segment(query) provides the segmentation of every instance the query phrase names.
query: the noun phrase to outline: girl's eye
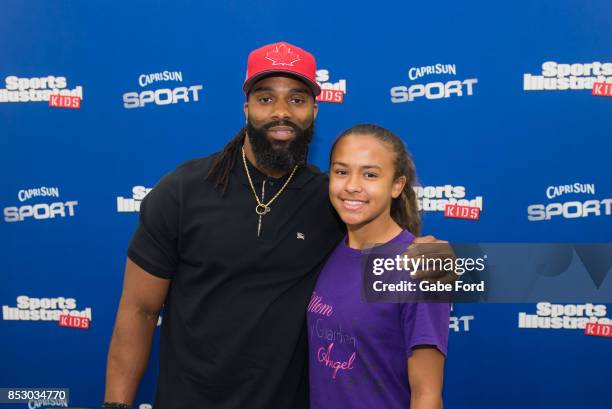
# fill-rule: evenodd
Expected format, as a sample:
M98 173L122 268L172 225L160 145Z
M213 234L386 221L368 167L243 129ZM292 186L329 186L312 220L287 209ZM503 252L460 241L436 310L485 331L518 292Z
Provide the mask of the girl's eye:
M377 178L378 175L374 173L368 173L370 172L366 173L365 174L366 178L373 179L373 178Z
M337 170L336 169L335 174L340 175L346 175L347 173L347 171L343 170Z

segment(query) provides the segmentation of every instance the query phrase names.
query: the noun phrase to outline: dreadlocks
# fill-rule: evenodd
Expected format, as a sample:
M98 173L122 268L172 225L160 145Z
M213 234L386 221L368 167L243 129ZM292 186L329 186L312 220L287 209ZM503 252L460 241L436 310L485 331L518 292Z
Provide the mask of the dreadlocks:
M214 180L214 184L215 188L220 189L222 196L226 192L229 181L229 175L235 164L236 151L239 149L243 142L246 134L246 127L241 129L231 141L225 146L223 150L215 159L207 175L208 180Z

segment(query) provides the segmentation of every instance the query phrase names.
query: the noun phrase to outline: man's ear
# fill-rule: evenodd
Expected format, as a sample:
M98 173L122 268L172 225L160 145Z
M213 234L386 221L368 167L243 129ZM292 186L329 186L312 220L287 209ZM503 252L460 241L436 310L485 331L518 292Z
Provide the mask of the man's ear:
M316 119L318 112L318 104L315 99L315 101L313 105L313 112L314 112L313 116L313 120Z
M244 113L245 117L245 121L248 121L248 102L245 102L243 108Z

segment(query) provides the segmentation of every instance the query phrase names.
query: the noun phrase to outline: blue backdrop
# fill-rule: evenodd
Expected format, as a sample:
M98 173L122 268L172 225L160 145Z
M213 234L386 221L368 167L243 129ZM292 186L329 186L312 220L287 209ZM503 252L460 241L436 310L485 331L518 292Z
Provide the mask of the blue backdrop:
M479 221L448 218L440 211L424 211L424 232L448 240L466 242L611 242L611 208L612 99L592 94L593 82L612 82L612 5L611 1L501 2L469 1L360 3L345 1L288 2L283 0L206 2L186 1L80 2L4 1L0 5L0 204L3 209L0 302L0 387L70 387L72 406L98 406L103 397L105 361L121 287L127 244L137 222L136 205L160 177L186 160L217 151L244 125L242 83L249 51L267 43L285 40L311 51L317 57L319 82L345 92L343 104L321 102L310 161L326 170L329 146L341 131L359 122L376 122L399 133L413 153L422 186L463 186L464 198L483 206ZM445 408L611 408L612 339L585 335L583 330L519 328L519 313L538 314L535 304L455 305L444 392ZM62 306L91 316L88 330L60 327L56 319L34 319ZM143 409L152 402L157 362L156 346L135 403ZM82 97L79 109L51 107L48 94L62 92ZM55 406L48 402L30 402L29 408ZM612 304L606 304L604 317L612 317ZM427 194L426 201L452 198ZM610 276L601 286L612 286Z

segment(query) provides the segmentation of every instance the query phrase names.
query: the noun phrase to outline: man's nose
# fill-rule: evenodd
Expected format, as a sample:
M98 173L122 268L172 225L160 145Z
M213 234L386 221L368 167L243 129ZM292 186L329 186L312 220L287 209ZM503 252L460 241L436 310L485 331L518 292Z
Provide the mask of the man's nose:
M272 117L276 120L290 119L291 118L290 107L286 100L279 99L275 102Z

